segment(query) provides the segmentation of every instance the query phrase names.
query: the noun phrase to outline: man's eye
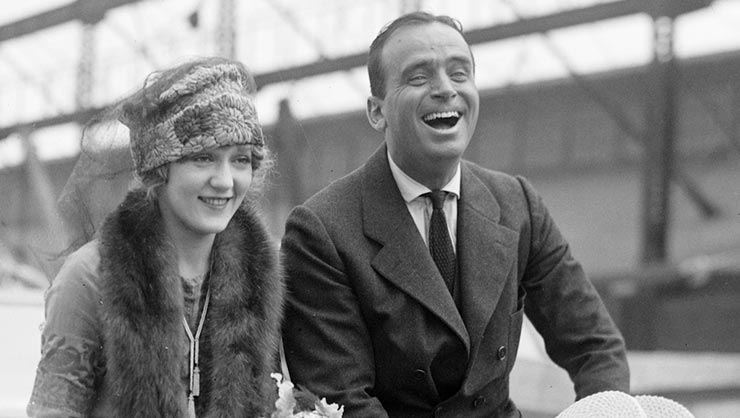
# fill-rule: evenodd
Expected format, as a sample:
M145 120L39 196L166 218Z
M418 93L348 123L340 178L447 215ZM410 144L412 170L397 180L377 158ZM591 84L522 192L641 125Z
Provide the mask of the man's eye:
M425 83L427 79L426 75L420 74L416 74L418 75L414 75L409 78L409 83L413 85L420 85Z
M458 82L466 81L468 78L468 73L464 71L454 71L450 76L451 79Z

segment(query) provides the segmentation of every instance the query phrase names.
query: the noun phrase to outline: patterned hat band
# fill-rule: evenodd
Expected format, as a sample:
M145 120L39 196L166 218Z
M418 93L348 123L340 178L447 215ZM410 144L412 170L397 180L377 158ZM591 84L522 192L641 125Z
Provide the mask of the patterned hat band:
M196 67L188 74L173 83L149 103L149 110L138 109L128 113L123 121L130 129L131 149L137 173L139 174L199 152L224 146L249 144L261 147L265 144L253 99L251 80L243 67L231 64L218 65Z
M137 132L132 132L132 136L137 138L133 143L132 151L137 172L142 173L165 164L202 151L230 145L251 145L264 146L264 140L262 130L257 118L255 107L249 97L224 94L209 102L190 106L151 126L145 126Z

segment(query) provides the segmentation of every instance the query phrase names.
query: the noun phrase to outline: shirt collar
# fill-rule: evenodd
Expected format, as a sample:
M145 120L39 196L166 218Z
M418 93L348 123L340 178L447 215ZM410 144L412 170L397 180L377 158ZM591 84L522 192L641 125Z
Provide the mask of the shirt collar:
M393 160L388 152L387 156L392 174L402 196L407 203L409 203L423 194L431 191L429 188L416 181L401 170ZM455 173L450 181L441 189L453 194L458 198L460 197L460 186L461 182L460 163L458 163Z

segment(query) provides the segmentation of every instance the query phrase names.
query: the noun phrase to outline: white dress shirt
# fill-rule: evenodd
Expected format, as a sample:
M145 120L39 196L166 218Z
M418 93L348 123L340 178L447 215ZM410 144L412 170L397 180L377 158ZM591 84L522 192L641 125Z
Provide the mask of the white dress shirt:
M422 195L431 191L430 189L410 177L399 168L388 152L388 158L391 171L395 181L418 230L427 246L428 242L429 226L432 209L431 199ZM460 185L461 181L460 168L459 163L452 179L441 189L448 192L444 205L444 210L448 229L452 242L453 248L456 250L457 208L457 203L460 196Z

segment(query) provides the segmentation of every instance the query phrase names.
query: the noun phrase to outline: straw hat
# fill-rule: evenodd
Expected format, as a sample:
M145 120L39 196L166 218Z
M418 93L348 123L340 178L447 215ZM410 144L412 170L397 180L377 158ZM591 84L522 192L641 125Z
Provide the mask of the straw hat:
M633 396L619 391L604 391L589 396L579 400L560 413L556 418L694 418L690 411L677 402L660 396L643 395Z

